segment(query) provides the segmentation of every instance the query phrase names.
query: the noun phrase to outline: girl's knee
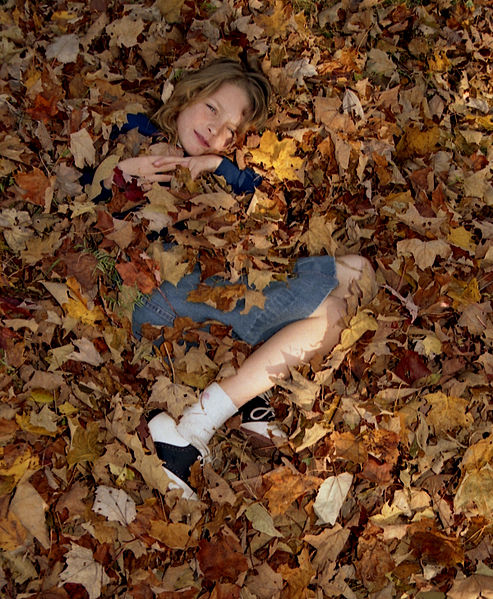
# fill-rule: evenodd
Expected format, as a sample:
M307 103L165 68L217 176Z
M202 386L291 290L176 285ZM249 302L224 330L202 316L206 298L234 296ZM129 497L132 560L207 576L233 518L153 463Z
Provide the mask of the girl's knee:
M358 284L360 288L364 287L365 294L374 295L376 287L376 279L375 272L369 260L361 255L352 254L336 258L336 271L339 284L338 290L346 295L351 293L352 284Z

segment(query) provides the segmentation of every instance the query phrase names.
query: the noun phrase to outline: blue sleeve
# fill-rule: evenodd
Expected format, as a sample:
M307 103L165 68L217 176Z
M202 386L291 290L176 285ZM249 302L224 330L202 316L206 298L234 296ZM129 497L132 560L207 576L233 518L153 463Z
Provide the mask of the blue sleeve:
M213 174L223 176L228 184L232 187L233 191L238 194L243 193L253 193L255 189L262 181L262 177L249 168L243 170L237 167L232 161L224 157L219 166Z
M121 134L126 133L131 130L137 128L140 134L149 137L160 134L160 130L153 124L147 116L141 113L136 114L127 114L127 122L120 128L114 126L111 133L111 137L114 138Z

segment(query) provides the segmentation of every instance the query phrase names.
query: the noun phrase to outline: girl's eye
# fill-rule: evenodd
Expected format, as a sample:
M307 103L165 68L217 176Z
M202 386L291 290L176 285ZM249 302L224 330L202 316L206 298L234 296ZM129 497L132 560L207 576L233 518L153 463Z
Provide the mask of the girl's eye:
M215 114L217 112L215 107L209 104L206 104L206 105L213 114Z

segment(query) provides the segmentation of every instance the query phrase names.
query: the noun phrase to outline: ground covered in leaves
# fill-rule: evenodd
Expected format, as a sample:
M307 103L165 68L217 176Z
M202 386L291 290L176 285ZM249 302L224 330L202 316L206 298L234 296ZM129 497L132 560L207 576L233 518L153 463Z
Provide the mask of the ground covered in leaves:
M2 195L0 297L0 596L21 598L291 599L424 597L460 599L493 596L493 439L491 427L493 240L491 168L493 156L492 21L489 0L439 0L431 2L278 0L117 2L108 0L38 2L6 0L0 3L0 185ZM294 257L323 254L365 254L377 271L379 291L366 307L354 305L339 347L293 373L292 379L275 388L273 403L289 442L264 448L241 433L234 417L214 439L210 463L193 471L201 502L188 502L169 491L143 422L149 408L166 408L177 417L212 378L230 373L252 350L220 325L203 330L187 319L164 331L166 343L156 352L151 343L162 331L148 327L141 343L131 337L130 307L163 278L175 282L199 260L206 274L218 273L235 280L244 271L255 288L246 295L245 310L262 303L262 287L287 272ZM134 133L112 139L110 133L131 112L156 110L182 72L216 56L247 56L261 64L276 91L271 116L264 131L248 134L235 152L235 159L265 175L255 196L233 197L224 182L209 176L193 183L186 171L178 173L170 188L116 190L111 205L94 204L97 184L121 157L148 151L148 141ZM201 287L198 296L228 310L246 290L238 284L228 296ZM167 252L147 235L166 224L175 248ZM83 187L79 180L84 168L99 166L95 185ZM120 220L114 214L143 201L145 207Z

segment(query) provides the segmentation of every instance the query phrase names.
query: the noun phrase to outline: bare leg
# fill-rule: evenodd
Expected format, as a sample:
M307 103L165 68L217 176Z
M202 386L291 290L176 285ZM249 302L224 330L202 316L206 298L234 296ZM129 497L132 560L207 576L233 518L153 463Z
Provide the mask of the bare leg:
M365 268L372 276L373 272L368 261L360 256L350 255L336 260L336 269L339 285L308 318L290 324L271 337L247 358L235 375L218 383L238 408L257 395L264 392L274 386L275 380L289 375L289 369L309 360L316 354L328 354L338 342L344 326L344 318L347 314L347 300L354 292L352 284L361 278Z

